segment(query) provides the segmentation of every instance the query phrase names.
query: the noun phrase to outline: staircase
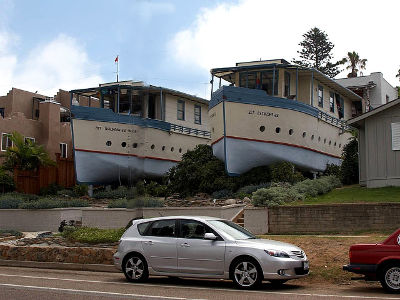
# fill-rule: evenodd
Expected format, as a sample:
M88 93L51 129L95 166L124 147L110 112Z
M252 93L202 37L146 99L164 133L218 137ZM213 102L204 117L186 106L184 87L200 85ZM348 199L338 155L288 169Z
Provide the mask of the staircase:
M243 209L231 220L238 225L242 226L243 228L244 226L244 209Z

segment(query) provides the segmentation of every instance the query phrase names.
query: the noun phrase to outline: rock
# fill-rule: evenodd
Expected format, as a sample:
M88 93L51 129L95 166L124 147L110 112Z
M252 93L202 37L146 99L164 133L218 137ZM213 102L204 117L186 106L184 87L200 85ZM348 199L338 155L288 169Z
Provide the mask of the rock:
M250 203L251 201L251 199L247 197L244 197L243 200L244 203Z
M225 201L225 205L229 205L236 204L236 200L234 199L228 199L226 200Z

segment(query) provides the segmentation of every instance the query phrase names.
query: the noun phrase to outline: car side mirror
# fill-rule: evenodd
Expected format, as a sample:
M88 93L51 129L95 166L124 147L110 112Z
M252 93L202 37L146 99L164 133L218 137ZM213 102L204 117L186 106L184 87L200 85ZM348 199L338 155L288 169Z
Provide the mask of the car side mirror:
M206 240L216 240L217 238L216 234L215 236L214 233L205 233L204 238Z

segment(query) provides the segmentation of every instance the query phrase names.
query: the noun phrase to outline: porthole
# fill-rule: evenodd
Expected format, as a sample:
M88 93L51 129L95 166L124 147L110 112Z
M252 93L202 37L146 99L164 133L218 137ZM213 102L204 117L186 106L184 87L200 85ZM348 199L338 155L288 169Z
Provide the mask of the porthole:
M334 145L336 148L337 143L335 141Z
M275 131L277 132L275 133L280 133L280 129L281 131L280 127L277 127Z
M339 144L339 148L341 148L341 144Z
M312 135L311 138L311 140L314 140L314 135Z
M330 146L332 142L330 140L329 142L329 146Z
M111 141L107 141L106 144L107 146L111 146L112 144L112 142Z
M292 129L289 130L289 135L292 135L294 132L294 130Z
M165 151L165 146L162 146L162 151Z
M214 134L214 127L212 127L212 131Z
M125 148L127 144L125 143L127 142L123 142L122 141L121 146Z
M151 146L152 151L155 147L155 145L153 143Z
M259 130L262 132L266 131L265 130L265 126L260 126Z
M321 141L321 137L319 135L318 140L319 143Z
M324 140L324 145L326 143L327 139L325 137Z
M306 132L303 132L302 137L305 138L306 136Z
M174 151L174 147L171 147L171 152L173 152Z
M138 144L137 143L133 143L132 147L135 148L139 147L138 146Z
M179 153L182 153L182 148L180 148L179 151Z

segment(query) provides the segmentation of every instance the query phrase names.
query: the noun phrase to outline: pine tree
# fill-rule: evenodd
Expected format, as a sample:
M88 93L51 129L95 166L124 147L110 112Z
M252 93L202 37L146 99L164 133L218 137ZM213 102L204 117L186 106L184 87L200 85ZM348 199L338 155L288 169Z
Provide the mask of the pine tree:
M299 45L303 48L298 52L300 56L300 60L293 59L293 63L305 67L310 68L314 68L320 71L330 77L334 77L341 72L337 66L343 63L341 60L335 63L330 62L333 58L331 52L335 45L329 41L328 36L325 32L316 27L314 27L304 34L303 35L304 39Z

